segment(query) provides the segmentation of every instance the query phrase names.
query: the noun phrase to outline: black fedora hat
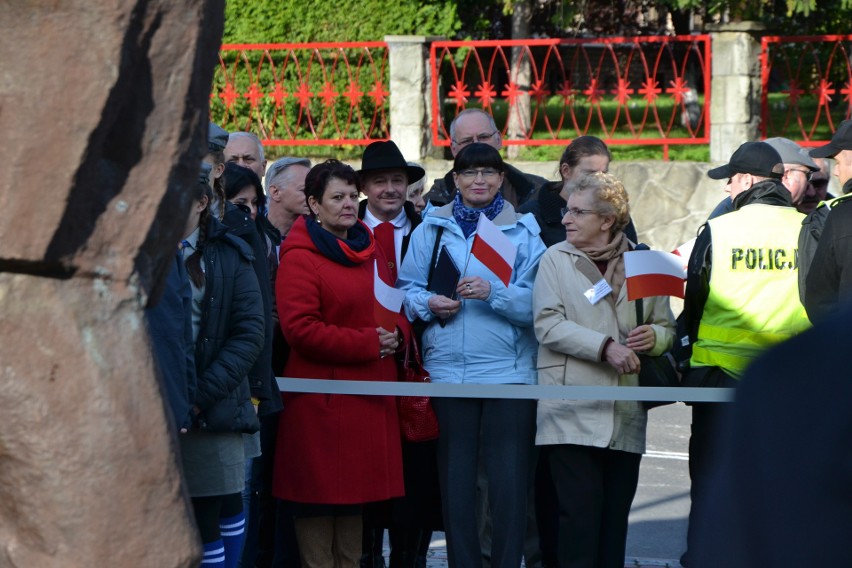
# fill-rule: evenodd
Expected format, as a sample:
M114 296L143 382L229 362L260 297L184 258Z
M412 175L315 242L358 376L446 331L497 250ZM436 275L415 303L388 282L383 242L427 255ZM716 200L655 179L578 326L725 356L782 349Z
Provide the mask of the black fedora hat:
M408 180L409 185L419 180L426 175L423 168L408 165L397 145L392 140L373 142L366 147L362 156L362 161L361 168L358 172L359 176L369 172L384 170L397 169L405 170Z

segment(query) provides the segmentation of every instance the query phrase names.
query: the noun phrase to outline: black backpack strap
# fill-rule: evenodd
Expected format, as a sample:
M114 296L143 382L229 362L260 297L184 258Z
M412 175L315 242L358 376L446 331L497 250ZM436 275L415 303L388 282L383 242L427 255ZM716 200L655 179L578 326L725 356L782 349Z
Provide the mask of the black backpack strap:
M440 242L443 234L444 228L443 226L438 226L436 236L430 263L427 280L427 289L431 288L432 279L438 255Z

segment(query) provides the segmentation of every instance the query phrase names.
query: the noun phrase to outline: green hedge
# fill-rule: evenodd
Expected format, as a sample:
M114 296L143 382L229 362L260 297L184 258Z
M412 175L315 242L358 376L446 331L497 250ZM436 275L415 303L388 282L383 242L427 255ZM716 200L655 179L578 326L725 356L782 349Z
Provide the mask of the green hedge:
M349 41L380 41L387 35L441 35L452 38L461 25L457 12L457 2L450 0L360 0L353 2L334 2L326 0L227 0L225 11L225 26L223 43L255 43Z

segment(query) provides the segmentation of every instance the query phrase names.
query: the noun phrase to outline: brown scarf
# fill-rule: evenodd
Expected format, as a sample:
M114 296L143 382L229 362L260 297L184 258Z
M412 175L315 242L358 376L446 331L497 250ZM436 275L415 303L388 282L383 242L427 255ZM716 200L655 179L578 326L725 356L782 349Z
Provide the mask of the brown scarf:
M604 277L612 289L612 298L616 300L625 281L625 274L623 258L623 253L629 251L628 241L623 232L619 231L615 237L605 246L601 248L587 248L582 251L594 262L601 262L606 261L607 265Z

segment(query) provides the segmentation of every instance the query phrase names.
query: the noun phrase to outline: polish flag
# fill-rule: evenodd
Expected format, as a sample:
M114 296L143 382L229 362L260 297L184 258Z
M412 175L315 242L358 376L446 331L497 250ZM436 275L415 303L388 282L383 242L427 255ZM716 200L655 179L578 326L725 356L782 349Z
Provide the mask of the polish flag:
M646 250L636 250L624 253L625 271L627 291L627 299L631 301L641 298L656 296L674 296L684 298L684 287L685 273L682 257L669 252Z
M481 213L477 226L471 253L490 270L508 287L517 253L517 248L491 220Z
M379 277L377 261L374 265L374 294L375 298L374 307L374 314L376 322L378 325L388 331L393 331L395 330L405 294L405 292L388 285Z

